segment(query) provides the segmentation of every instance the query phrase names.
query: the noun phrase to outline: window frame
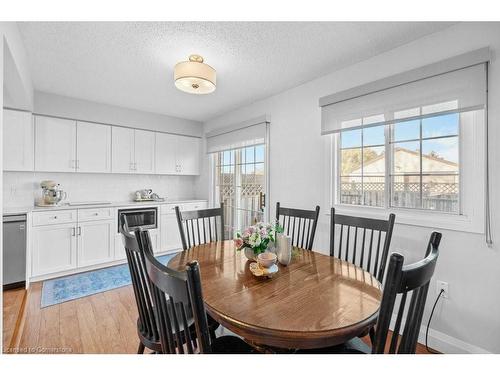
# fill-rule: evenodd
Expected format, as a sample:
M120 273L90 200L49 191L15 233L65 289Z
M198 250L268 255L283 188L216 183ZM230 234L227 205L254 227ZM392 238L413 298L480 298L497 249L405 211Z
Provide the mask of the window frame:
M355 216L363 216L377 218L387 218L389 212L396 213L396 223L402 224L431 227L476 233L485 233L485 196L486 158L484 152L486 139L485 124L486 110L478 110L459 113L460 118L458 136L459 148L458 152L459 168L459 213L454 213L418 208L392 207L391 202L392 196L391 192L392 164L393 157L391 147L391 125L386 123L384 128L386 154L385 163L385 199L384 206L371 206L342 203L340 199L341 188L341 162L340 133L334 133L330 135L330 160L331 164L330 193L330 205L336 208L339 212ZM476 168L480 164L484 168Z

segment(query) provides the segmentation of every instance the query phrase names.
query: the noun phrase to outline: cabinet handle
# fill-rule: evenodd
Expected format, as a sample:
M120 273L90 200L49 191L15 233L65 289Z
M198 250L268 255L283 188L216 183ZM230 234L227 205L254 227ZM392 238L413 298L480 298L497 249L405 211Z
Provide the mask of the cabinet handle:
M71 236L73 236L74 238L75 234L75 227L73 227L71 228L72 232L71 230Z
M57 216L53 216L53 219L57 219L58 217Z
M78 227L78 236L81 236L81 227Z

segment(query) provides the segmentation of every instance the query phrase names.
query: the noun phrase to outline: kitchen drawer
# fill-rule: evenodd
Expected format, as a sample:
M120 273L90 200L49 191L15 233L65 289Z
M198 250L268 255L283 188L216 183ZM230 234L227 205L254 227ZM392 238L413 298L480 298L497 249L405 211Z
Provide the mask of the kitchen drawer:
M184 203L182 206L182 210L185 211L191 211L195 210L206 209L208 205L206 201L200 201L202 202L198 202Z
M78 220L79 222L99 220L107 220L115 218L115 210L111 207L104 207L100 208L78 209Z
M77 221L77 210L55 210L53 211L35 212L32 214L33 220L33 226L38 226L58 224L71 223Z
M167 215L171 214L175 215L175 207L178 206L179 206L182 212L183 209L181 204L165 204L167 205L162 205L160 211L162 216L163 215Z

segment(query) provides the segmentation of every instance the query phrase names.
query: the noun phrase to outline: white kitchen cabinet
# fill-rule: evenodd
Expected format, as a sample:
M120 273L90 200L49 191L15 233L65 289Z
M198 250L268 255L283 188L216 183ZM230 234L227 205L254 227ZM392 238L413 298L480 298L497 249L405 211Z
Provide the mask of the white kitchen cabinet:
M135 173L134 166L134 129L119 127L112 127L112 173Z
M35 171L65 172L74 172L76 168L76 121L42 116L35 116Z
M115 233L115 240L114 249L115 247L114 256L114 260L121 260L126 259L126 255L124 247L122 238L120 233ZM149 230L154 253L158 253L164 251L161 247L161 243L160 230L156 229Z
M161 133L156 133L156 174L163 174L194 175L199 174L199 164L201 140L198 138Z
M78 245L78 257L77 266L80 267L88 266L112 261L114 256L114 244L115 220L102 220L100 221L91 221L78 223L77 231Z
M134 146L134 173L150 174L154 174L155 170L155 133L150 131L136 130L134 132L135 141Z
M200 145L201 141L199 138L180 136L178 136L177 146L176 151L176 156L179 174L188 175L195 175L199 174Z
M28 112L13 110L3 110L4 121L3 130L3 167L5 171L34 171L34 133L32 115Z
M153 132L119 127L112 127L112 173L131 173L154 174L155 168L155 133Z
M111 126L99 124L78 121L77 124L77 145L76 168L77 172L96 173L111 173Z
M36 276L74 269L77 267L77 241L75 224L73 223L34 227L32 230L32 255L31 259L32 265L32 276Z
M162 251L168 251L173 250L182 249L182 244L178 226L177 222L176 215L169 214L167 215L161 215L161 231L160 229L161 236L161 245Z
M178 137L174 135L170 134L156 132L156 145L155 156L156 174L177 174L177 169L176 150L177 146L176 141Z

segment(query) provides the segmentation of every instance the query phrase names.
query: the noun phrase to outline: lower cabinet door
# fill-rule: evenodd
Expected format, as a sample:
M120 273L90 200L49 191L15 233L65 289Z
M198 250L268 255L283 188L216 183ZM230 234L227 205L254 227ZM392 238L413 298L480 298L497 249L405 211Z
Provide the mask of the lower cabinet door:
M163 251L182 249L182 244L176 217L175 215L162 215L161 220L161 246Z
M153 250L155 254L158 253L162 252L161 244L160 231L157 229L151 229L153 230L149 230L149 232L153 249Z
M69 223L67 224L50 225L44 226L34 227L32 231L32 276L38 276L77 268L77 248L76 223Z
M105 221L95 221L79 223L77 228L78 248L78 267L88 266L107 262L113 260L114 254L114 227L115 229L114 220L107 220Z
M123 243L122 235L120 233L116 234L115 232L114 236L115 240L114 249L114 260L121 260L126 259L126 254L125 249ZM158 229L153 229L149 231L154 252L154 253L158 253L162 251L161 247L160 234Z

